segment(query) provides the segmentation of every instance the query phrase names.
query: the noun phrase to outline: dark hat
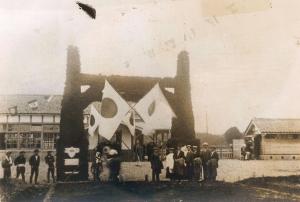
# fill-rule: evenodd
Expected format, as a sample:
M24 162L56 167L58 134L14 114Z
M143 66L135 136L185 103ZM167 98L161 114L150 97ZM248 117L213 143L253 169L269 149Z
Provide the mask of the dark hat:
M52 151L47 151L48 154L52 153Z
M6 154L11 154L12 152L11 151L7 151Z
M37 149L35 149L34 152L39 152L39 150Z

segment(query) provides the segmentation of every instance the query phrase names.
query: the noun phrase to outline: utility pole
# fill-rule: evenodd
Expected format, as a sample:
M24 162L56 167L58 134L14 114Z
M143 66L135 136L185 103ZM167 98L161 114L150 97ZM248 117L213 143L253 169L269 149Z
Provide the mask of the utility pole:
M208 135L209 130L208 129L208 115L206 110L206 134Z

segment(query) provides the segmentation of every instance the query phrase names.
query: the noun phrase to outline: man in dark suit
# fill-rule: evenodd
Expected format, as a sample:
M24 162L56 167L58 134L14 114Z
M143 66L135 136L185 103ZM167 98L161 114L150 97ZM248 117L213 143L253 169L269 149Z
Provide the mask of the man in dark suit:
M192 181L194 173L193 172L193 168L194 154L192 150L191 145L187 145L188 152L187 153L185 159L186 166L187 176L188 180Z
M50 173L51 175L54 183L55 181L54 173L55 167L54 165L55 161L54 156L53 156L51 151L48 151L47 156L45 158L45 162L48 166L47 179L49 184L50 182Z
M31 167L30 183L32 183L32 180L34 174L35 176L35 184L37 184L37 180L39 172L40 158L39 154L39 150L35 148L34 153L30 158L29 163Z
M159 148L155 147L154 150L151 160L150 160L152 172L152 182L160 182L160 178L159 175L160 175L161 171L164 167L163 168L163 164L160 158L160 153Z
M16 178L18 179L20 175L21 175L23 183L24 181L25 183L25 167L26 159L24 155L26 153L23 151L21 151L19 155L14 161L14 163L16 167Z
M209 175L210 181L216 181L217 174L217 170L218 166L219 156L216 150L216 147L212 147L211 150L211 159L209 165Z
M205 181L208 180L209 174L209 170L208 165L209 161L211 158L211 153L209 149L208 148L208 143L203 143L203 149L200 153L201 161L202 159L203 172L203 176Z

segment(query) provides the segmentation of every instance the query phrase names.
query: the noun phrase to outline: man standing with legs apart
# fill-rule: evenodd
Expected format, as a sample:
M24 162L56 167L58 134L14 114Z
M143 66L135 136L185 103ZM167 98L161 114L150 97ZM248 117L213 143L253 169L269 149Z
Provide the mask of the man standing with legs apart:
M203 143L203 149L200 153L200 156L202 161L203 171L204 181L207 181L209 176L209 174L208 163L211 158L211 153L208 148L208 143L204 142L206 143Z
M14 163L16 167L16 178L18 179L20 175L21 175L23 183L24 181L25 183L25 167L26 159L24 155L25 153L26 152L22 151L18 154L20 155L14 160Z
M48 151L48 154L45 158L45 162L48 166L47 179L49 184L50 182L50 173L51 175L54 183L55 181L54 173L55 167L54 165L55 161L54 156L53 156L51 151Z
M34 174L35 176L35 184L37 184L37 180L39 172L40 158L41 157L37 154L39 154L39 150L35 148L34 153L30 158L29 163L31 167L30 183L32 183L32 180Z

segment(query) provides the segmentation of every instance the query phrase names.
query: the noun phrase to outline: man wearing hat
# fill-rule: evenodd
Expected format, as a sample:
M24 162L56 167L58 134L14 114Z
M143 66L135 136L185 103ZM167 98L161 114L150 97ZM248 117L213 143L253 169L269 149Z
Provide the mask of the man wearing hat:
M108 153L108 166L110 170L109 176L109 180L111 180L113 182L119 182L119 178L118 178L120 171L121 165L121 161L118 155L118 151L114 149L110 149Z
M203 172L203 176L205 181L208 179L209 175L208 163L211 158L211 153L209 149L208 148L208 143L204 142L202 146L203 146L203 150L200 152L200 156L202 161Z
M5 153L7 154L6 155L2 161L3 174L4 180L7 181L10 179L11 175L11 167L13 164L13 162L11 156L11 152L9 151Z
M211 160L209 162L209 179L214 182L215 181L216 181L217 174L217 170L218 166L219 156L216 150L216 147L212 146L214 147L211 147Z
M193 153L191 145L187 145L187 150L188 150L185 158L186 168L187 176L188 180L192 181L194 173L193 172L193 167L194 153Z
M198 146L195 146L194 144L193 149L194 156L193 165L193 174L194 174L193 178L195 181L199 181L202 171L202 161L200 157L200 153L198 149Z
M23 183L24 181L25 183L25 167L26 159L24 155L25 153L26 152L22 151L18 154L20 155L14 160L14 163L16 167L16 178L18 179L20 175L21 175Z
M152 176L152 182L158 182L160 181L160 177L159 176L161 172L162 169L164 168L162 162L160 158L159 152L159 148L155 147L154 146L154 151L152 157L150 161L151 162Z
M49 184L50 182L50 173L51 175L54 183L55 181L54 173L55 167L54 165L55 161L53 154L52 156L52 151L48 151L47 154L47 156L45 158L45 162L48 166L47 179Z
M35 184L37 184L37 182L39 171L40 160L39 151L40 150L36 149L35 148L34 153L30 158L29 163L31 167L30 183L32 183L32 180L34 174L35 176Z

